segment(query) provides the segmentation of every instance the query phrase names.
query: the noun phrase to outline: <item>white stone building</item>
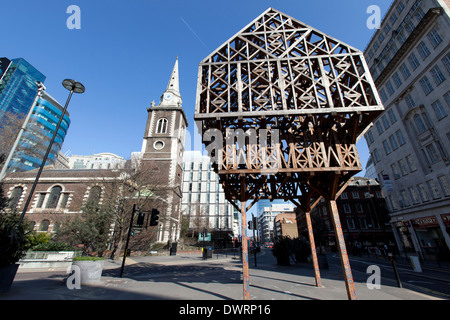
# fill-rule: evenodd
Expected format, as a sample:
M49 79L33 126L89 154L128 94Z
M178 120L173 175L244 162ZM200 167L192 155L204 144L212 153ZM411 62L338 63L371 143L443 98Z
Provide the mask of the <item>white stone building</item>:
M391 221L398 246L402 252L419 253L434 259L438 253L441 258L450 258L449 250L450 244L449 228L450 224L450 189L449 185L450 159L450 108L450 36L449 1L439 0L429 0L401 1L397 0L392 3L381 24L365 50L365 56L385 109L365 135L373 161L375 169L390 211Z

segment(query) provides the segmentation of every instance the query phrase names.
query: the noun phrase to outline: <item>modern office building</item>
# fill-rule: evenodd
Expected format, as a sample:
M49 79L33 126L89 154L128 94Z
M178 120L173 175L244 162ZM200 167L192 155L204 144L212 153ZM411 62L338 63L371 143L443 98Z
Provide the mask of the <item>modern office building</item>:
M20 128L24 119L31 112L31 116L8 167L8 172L25 171L34 169L39 167L63 110L62 106L52 97L44 91L37 101L35 108L30 110L38 92L37 81L43 83L46 77L23 58L14 59L0 58L0 129L4 129L0 138L10 140L1 145L5 148L1 151L7 156L17 136L4 136L7 132L14 132L13 128L7 129L3 127L8 125ZM55 163L70 124L69 114L66 112L46 164Z
M1 76L0 91L0 125L1 127L2 119L7 111L25 117L30 109L38 91L36 81L44 82L46 78L43 74L30 64L24 58L19 58L10 60L6 58L1 58L2 72L0 72Z
M259 241L262 245L267 242L274 242L274 226L275 219L278 214L287 213L294 213L295 206L289 202L280 201L272 202L263 200L258 202L258 217L257 215L258 227Z
M182 211L185 216L189 217L189 232L193 234L197 234L205 229L212 233L212 241L226 237L229 242L234 238L238 237L239 233L239 214L233 205L226 200L224 191L220 183L217 175L211 167L210 157L202 155L200 151L186 151L184 156L183 163L184 167L182 189L183 194L182 203Z
M366 59L385 108L384 112L374 121L373 125L365 134L376 172L388 205L397 243L402 252L407 252L439 255L440 258L449 258L450 236L450 189L449 185L450 159L449 155L450 145L450 79L450 10L448 1L440 0L418 0L412 1L398 0L393 2L384 17L380 27L374 34L365 51Z
M38 100L28 123L27 128L23 134L18 148L14 154L9 165L9 172L26 171L38 168L40 166L51 139L56 129L57 124L64 108L54 98L44 91L42 95ZM70 125L69 113L66 111L45 165L51 165L55 164Z

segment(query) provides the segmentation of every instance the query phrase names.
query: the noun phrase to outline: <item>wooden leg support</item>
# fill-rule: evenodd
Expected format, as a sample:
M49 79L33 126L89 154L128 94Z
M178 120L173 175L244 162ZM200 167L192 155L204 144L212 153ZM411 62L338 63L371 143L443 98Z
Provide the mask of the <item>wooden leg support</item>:
M243 300L250 300L249 281L249 274L248 251L248 245L247 228L246 207L246 203L244 200L241 204L241 223L242 245L242 253L243 275Z
M314 269L315 273L315 278L317 288L322 286L321 281L320 271L318 262L316 249L311 220L310 213L311 212L305 212L306 220L308 229L309 239L311 247L311 251L313 262Z
M331 214L335 230L336 238L342 266L346 285L348 300L356 300L357 297L354 285L353 278L349 261L347 252L343 233L340 221L338 209L335 200L330 200L330 204Z

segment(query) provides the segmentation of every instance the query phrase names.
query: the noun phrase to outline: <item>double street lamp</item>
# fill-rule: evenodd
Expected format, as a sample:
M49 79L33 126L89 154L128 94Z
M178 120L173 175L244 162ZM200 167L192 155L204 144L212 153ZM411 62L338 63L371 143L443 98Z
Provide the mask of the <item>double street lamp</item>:
M17 228L20 227L29 205L44 167L58 132L69 103L73 93L78 93L80 94L85 92L85 87L80 83L74 80L70 79L66 79L61 83L66 89L70 91L70 92L65 105L58 122L55 130L48 146L45 154L34 182L29 194L18 223Z

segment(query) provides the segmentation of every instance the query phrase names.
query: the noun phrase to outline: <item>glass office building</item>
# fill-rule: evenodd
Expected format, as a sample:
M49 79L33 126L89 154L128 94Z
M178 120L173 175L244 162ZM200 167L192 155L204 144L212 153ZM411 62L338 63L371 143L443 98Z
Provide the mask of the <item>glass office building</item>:
M7 69L2 72L3 73L0 85L0 127L3 122L2 120L6 112L10 112L19 116L24 117L26 116L30 109L38 91L36 81L45 82L46 77L23 58L19 58L15 59L12 59ZM6 58L2 58L2 60L7 60Z
M20 171L28 171L39 167L47 149L50 141L56 129L57 124L64 108L52 97L44 91L43 94L38 100L26 130L23 135L20 143L21 147L14 155L10 164L11 172ZM46 163L47 165L55 163L59 152L61 150L63 142L68 130L70 123L69 113L66 111Z
M0 129L7 123L12 123L20 126L21 121L23 121L29 112L38 92L37 81L44 83L46 77L23 58L12 59L4 58L0 58L1 63L0 82ZM48 93L44 92L38 100L28 123L27 127L9 164L8 172L26 171L38 168L41 163L50 141L63 110L63 107L52 97ZM46 163L51 164L55 163L70 124L69 114L66 112ZM0 137L0 139L10 139L11 147L16 137ZM10 151L4 150L0 151L6 154ZM17 116L17 123L13 120Z

